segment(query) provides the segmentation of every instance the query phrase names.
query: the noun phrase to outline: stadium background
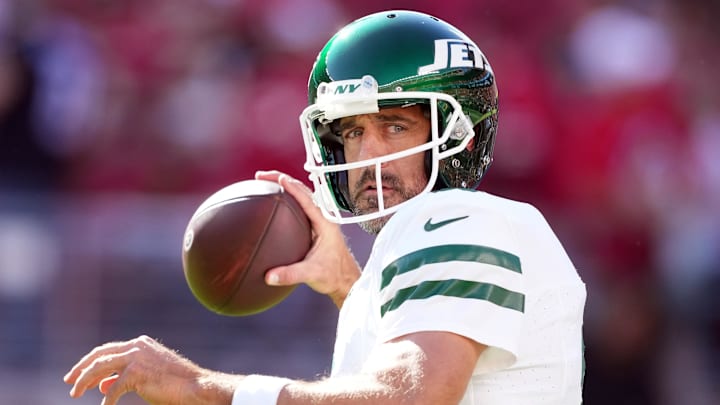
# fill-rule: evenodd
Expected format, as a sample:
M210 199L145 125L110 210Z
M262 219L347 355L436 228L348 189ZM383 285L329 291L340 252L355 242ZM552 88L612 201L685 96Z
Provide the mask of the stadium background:
M261 372L308 378L328 372L336 313L328 300L300 287L288 301L260 316L232 319L209 314L192 299L181 274L180 249L184 225L198 203L220 186L251 177L256 169L278 168L301 178L304 157L297 116L305 104L307 74L318 50L335 30L358 16L389 7L385 1L293 0L0 0L0 404L97 404L101 396L95 391L71 401L60 378L80 356L99 343L148 333L206 367L239 372ZM490 59L499 81L501 113L496 159L481 189L536 204L553 224L588 285L586 404L717 404L720 376L720 202L720 35L718 2L695 0L549 0L538 2L458 0L454 1L395 1L392 7L422 10L451 22L474 38ZM360 261L366 259L370 240L355 227L346 227L347 235ZM124 404L142 403L131 395Z

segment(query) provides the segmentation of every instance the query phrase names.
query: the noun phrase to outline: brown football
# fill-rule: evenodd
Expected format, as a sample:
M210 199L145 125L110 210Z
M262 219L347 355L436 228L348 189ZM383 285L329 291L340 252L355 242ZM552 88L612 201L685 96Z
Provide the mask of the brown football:
M303 210L292 196L286 193L278 183L261 180L246 180L228 186L216 192L200 205L190 220L185 232L182 255L185 278L195 298L207 308L219 314L234 316L245 316L265 311L284 300L296 286L268 286L264 280L266 271L278 266L291 264L302 260L309 250L312 242L311 227Z

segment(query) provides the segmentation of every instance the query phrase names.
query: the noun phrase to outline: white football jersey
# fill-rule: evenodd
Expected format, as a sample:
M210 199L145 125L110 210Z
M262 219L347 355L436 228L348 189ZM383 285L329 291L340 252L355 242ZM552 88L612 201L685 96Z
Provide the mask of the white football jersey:
M504 405L536 404L577 405L582 402L583 351L582 328L586 291L583 283L561 244L540 212L530 205L471 190L449 189L422 195L393 215L379 234L361 277L353 286L340 312L332 368L332 376L342 376L359 372L375 347L394 338L420 331L447 331L467 337L488 346L479 359L461 404Z

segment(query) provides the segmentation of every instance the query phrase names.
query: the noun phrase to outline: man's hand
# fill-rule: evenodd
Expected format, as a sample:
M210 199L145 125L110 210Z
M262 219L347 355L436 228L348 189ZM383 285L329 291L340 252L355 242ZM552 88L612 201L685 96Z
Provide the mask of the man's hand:
M277 267L269 271L266 276L266 282L271 285L289 285L304 283L319 293L328 295L338 307L341 307L351 287L360 275L360 268L348 247L339 225L333 223L324 218L320 210L313 202L311 190L299 181L283 173L276 171L257 171L255 177L257 179L278 182L284 189L296 199L309 219L313 230L313 245L303 261L291 265Z
M97 386L105 396L101 405L115 405L124 394L133 391L150 404L165 405L186 403L230 405L234 388L243 377L223 374L203 369L149 337L142 336L129 341L107 343L94 349L80 360L64 377L65 382L73 385L70 391L70 396L76 398L82 396L87 390Z

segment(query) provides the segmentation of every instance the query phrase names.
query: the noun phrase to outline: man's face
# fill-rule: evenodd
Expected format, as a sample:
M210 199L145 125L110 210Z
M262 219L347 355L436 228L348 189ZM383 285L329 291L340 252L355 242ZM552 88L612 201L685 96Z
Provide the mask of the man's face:
M419 104L415 106L386 108L377 113L353 116L341 119L339 127L340 134L343 139L345 159L349 163L378 157L410 148L425 143L430 135L430 123ZM424 151L404 158L387 162L381 165L382 181L382 192L386 208L408 200L421 192L427 184L428 179L424 166ZM374 165L348 171L349 190L353 212L358 215L376 212L378 208L378 193ZM367 232L377 234L390 217L386 216L360 224Z

